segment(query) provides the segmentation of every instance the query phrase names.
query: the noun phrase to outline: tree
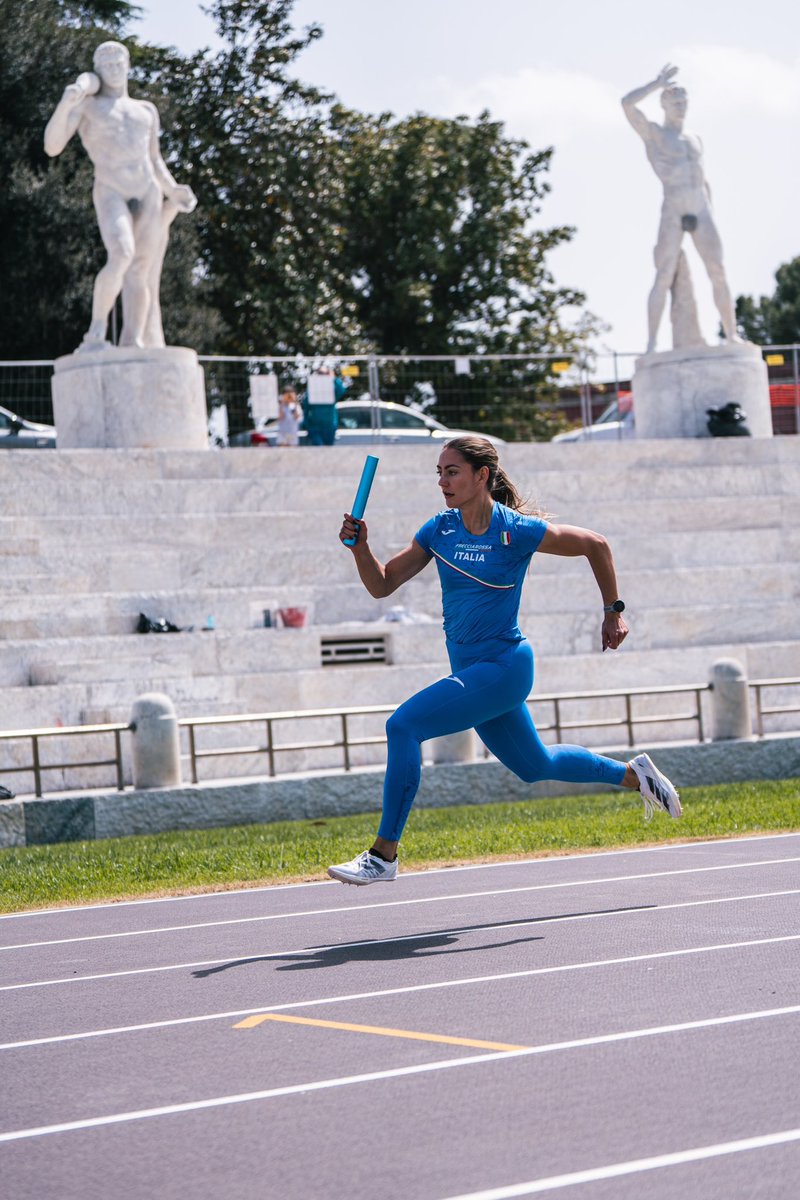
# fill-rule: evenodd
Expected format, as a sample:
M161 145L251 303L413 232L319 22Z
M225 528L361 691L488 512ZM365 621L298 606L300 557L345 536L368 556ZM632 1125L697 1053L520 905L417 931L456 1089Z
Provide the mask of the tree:
M384 353L471 356L470 374L459 376L456 407L437 388L427 363L387 366L380 371L384 396L397 400L424 390L442 421L464 423L464 410L471 412L470 425L514 439L552 436L562 425L554 408L555 388L549 366L534 355L578 348L597 328L595 319L584 311L573 324L568 317L586 301L582 292L556 287L545 260L550 250L572 237L571 227L539 228L538 215L549 186L546 180L553 149L532 153L524 142L507 138L502 125L484 112L476 121L439 119L419 114L400 121L387 114L372 118L335 107L331 126L341 146L340 164L346 180L344 253L350 296L367 338ZM531 354L530 359L495 361L485 354Z
M199 196L198 220L210 293L229 331L219 349L238 354L354 351L365 348L359 325L346 297L342 263L343 232L339 218L342 184L336 169L336 150L329 133L323 94L291 77L290 68L298 54L322 33L317 25L296 34L289 19L294 0L217 0L209 7L226 46L215 55L199 54L184 62L182 74L174 74L170 63L149 73L149 86L170 93L174 118L167 136L182 165L182 172Z
M800 343L800 256L780 266L775 274L776 288L772 296L761 296L757 301L753 297L739 296L736 301L736 314L738 327L743 336L754 343L764 345L782 345Z
M346 178L346 237L343 249L353 303L369 338L384 352L443 353L530 351L566 346L572 338L563 316L568 308L582 305L586 297L577 291L555 287L545 262L546 254L573 235L571 227L537 228L538 213L549 186L545 179L553 149L532 153L524 142L506 138L501 124L484 112L476 121L439 119L420 114L400 121L387 114L373 118L335 108L332 121L333 132L341 143L340 168Z

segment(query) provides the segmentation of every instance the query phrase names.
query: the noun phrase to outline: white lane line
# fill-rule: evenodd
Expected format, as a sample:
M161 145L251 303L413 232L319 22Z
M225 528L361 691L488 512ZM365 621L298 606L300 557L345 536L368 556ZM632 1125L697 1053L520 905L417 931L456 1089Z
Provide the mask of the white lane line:
M520 1184L451 1196L446 1200L509 1200L588 1183L647 1171L672 1167L733 1154L772 1147L800 1140L800 1128L768 1134L635 1160L536 1180Z
M728 846L800 837L800 832L791 832L724 837L707 840L672 841L658 844L601 851L584 851L523 859L465 864L456 866L403 872L405 876L432 875L446 873L450 875L461 872L560 864L577 860L667 852L674 853L712 847ZM326 888L338 886L327 879L287 884L277 884L166 896L114 901L36 909L0 915L0 922L47 916L56 916L157 904L192 903L199 900L221 899L299 888Z
M291 956L390 944L405 941L422 941L437 937L479 932L483 933L517 928L633 915L650 914L678 909L700 907L780 897L800 895L800 889L787 889L778 891L678 902L660 905L654 904L540 918L528 918L515 922L503 922L493 925L481 925L477 931L473 926L457 927L378 939L373 938L343 943L324 944L311 947L291 948L270 953L237 954L236 959L254 958L260 961L279 960ZM231 961L231 955L224 958L100 973L82 976L76 975L47 980L38 980L0 986L0 992L22 990L132 976L201 967L214 967Z
M798 1013L800 1005L787 1009L774 1009L621 1032L541 1045L517 1050L491 1052L484 1055L477 1055L312 1082L253 1092L223 1096L48 1125L0 1133L0 1143L64 1132L72 1132L89 1128L242 1103L258 1101L352 1085L515 1058L565 1051L729 1025L742 1022L774 1018Z
M800 934L777 937L641 954L508 972L333 996L214 1013L62 1035L55 1035L0 1044L0 1051L4 1051L127 1033L132 1033L266 1013L320 1007L335 1004L512 980L666 959L800 941ZM799 1010L792 1007L774 1012L793 1012Z
M800 856L795 857L659 871L628 875L530 885L427 897L415 897L401 900L341 905L319 909L269 914L139 930L121 931L1 946L0 951L12 951L96 941L145 936L210 928L330 915L355 911L362 912L378 909L445 903L477 898L481 899L512 894L600 885L759 867L800 862Z

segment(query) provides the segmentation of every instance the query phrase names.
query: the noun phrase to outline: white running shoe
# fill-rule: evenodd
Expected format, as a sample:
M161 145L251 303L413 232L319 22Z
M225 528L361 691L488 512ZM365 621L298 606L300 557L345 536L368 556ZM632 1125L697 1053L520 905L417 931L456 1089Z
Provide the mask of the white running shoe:
M639 781L640 792L644 800L645 820L650 821L657 810L666 811L674 820L682 815L682 807L678 793L669 779L657 769L648 755L643 753L632 759L630 763Z
M365 851L349 862L328 867L328 875L333 878L344 883L361 886L383 881L393 881L397 878L398 860L387 862L373 855L369 851Z

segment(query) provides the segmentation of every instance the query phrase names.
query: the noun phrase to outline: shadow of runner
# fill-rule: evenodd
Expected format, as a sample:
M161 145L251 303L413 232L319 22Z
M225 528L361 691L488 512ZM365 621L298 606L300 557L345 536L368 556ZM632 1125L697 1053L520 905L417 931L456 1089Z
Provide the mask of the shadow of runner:
M202 978L234 968L260 962L276 962L285 964L276 968L281 971L296 970L338 966L353 962L418 959L444 953L464 953L496 949L544 939L542 935L518 938L475 946L459 945L461 935L510 927L516 928L551 921L653 909L658 906L651 904L619 907L607 909L488 923L385 939L376 939L310 948L306 951L267 954L243 958L192 972L194 978ZM427 943L427 947L415 945L411 943Z

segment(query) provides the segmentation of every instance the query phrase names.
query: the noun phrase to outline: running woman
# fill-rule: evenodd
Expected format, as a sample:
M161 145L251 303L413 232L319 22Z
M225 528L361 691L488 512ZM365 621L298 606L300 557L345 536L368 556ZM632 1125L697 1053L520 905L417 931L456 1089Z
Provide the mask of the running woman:
M526 783L549 779L577 783L594 782L640 790L648 821L657 809L680 818L681 806L677 790L644 753L625 764L574 745L545 745L539 737L526 703L534 677L533 650L517 624L522 585L534 552L586 558L597 582L603 602L602 649L618 649L627 634L611 550L604 536L586 529L548 523L543 517L526 512L522 498L501 467L494 445L481 437L461 436L446 442L436 470L446 506L418 530L410 545L382 565L370 550L367 524L346 513L339 539L356 538L351 548L362 583L374 598L388 597L435 559L442 587L444 630L452 673L405 701L387 721L388 754L381 823L372 847L349 862L328 867L328 875L344 883L363 885L396 879L398 845L420 783L422 741L474 727L489 751Z

